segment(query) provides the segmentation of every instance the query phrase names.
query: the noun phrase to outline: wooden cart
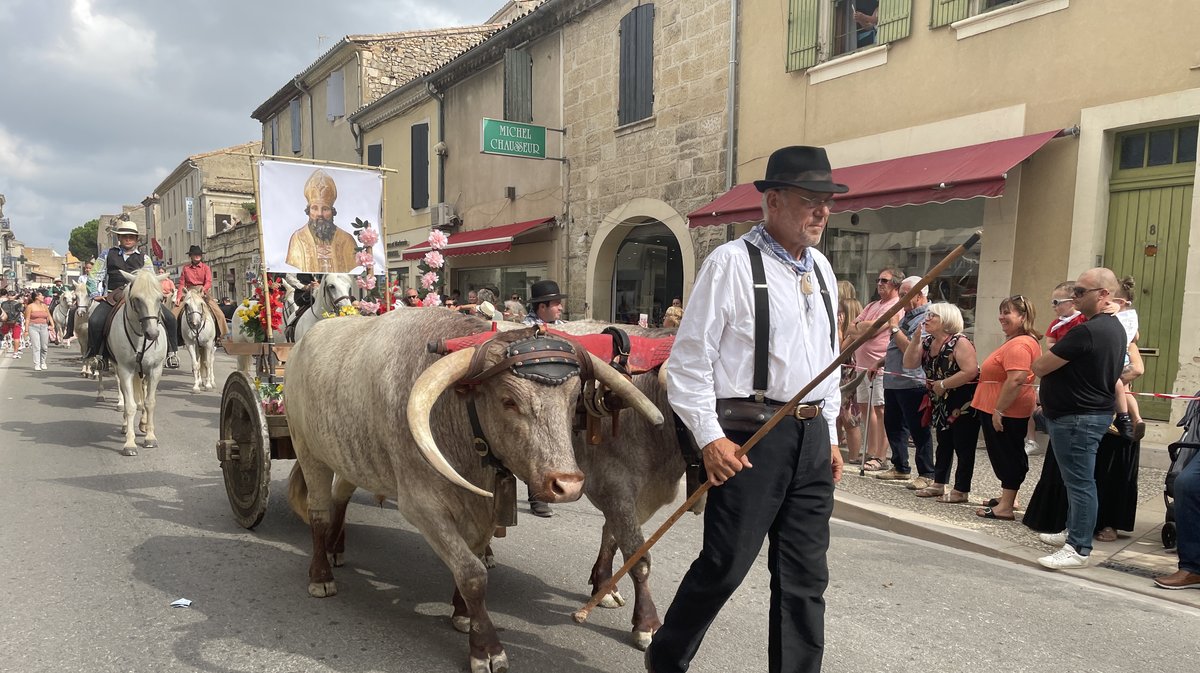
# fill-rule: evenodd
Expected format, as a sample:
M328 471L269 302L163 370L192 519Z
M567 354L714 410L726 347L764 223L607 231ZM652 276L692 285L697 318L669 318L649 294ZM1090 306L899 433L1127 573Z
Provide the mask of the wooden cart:
M233 371L225 381L220 404L219 437L215 450L222 469L228 498L236 520L243 528L252 529L261 521L267 509L270 483L270 460L275 459L295 459L285 414L266 413L255 378L241 371ZM258 379L282 384L284 368L293 343L244 343L227 341L223 347L228 354L257 356L256 374Z

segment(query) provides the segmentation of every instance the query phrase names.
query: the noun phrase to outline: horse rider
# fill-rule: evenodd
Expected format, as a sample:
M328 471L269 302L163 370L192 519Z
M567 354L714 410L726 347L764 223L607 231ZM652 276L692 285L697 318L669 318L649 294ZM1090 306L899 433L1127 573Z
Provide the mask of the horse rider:
M82 264L81 269L80 278L86 285L88 296L95 299L99 294L99 284L92 274L94 263L91 259ZM74 328L76 313L80 310L87 310L78 308L69 312L66 330L67 337L74 335Z
M212 295L211 290L213 274L211 269L202 259L204 254L199 245L191 245L188 252L190 263L182 268L180 272L180 279L174 311L177 318L182 315L183 297L190 288L197 287L201 288L205 302L216 324L216 338L218 342L227 336L227 326L223 318L223 312Z
M106 259L106 283L109 293L97 301L88 319L88 350L84 360L99 357L105 338L104 330L111 312L119 300L128 281L120 272L137 273L145 266L145 255L136 248L140 238L140 234L135 224L129 221L125 215L112 232L117 236L119 244L108 251ZM160 313L160 320L168 336L168 351L165 366L169 368L179 368L177 355L178 343L177 324L164 305Z

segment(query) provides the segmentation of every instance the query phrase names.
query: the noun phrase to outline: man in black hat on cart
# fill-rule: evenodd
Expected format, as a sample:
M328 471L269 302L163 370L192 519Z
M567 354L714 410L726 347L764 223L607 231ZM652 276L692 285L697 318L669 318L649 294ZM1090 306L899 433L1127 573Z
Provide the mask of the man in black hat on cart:
M766 179L754 182L762 197L764 219L743 237L718 247L703 263L666 367L669 402L701 448L711 487L704 514L703 547L684 578L645 657L646 669L658 673L686 672L713 620L754 563L765 537L769 542L770 595L768 669L772 673L815 673L821 669L824 640L824 592L828 583L827 554L834 484L841 476L842 462L834 428L841 401L836 370L741 459L735 452L780 408L830 364L838 352L833 307L837 306L836 278L827 259L816 249L829 218L833 196L849 189L835 182L823 148L793 146L774 151L767 164Z
M529 312L522 322L527 326L552 325L563 323L561 316L563 309L562 301L567 296L560 292L559 285L553 280L541 280L534 283L530 288ZM537 516L544 518L553 517L553 511L548 503L533 500L531 491L527 485L528 500L532 513Z

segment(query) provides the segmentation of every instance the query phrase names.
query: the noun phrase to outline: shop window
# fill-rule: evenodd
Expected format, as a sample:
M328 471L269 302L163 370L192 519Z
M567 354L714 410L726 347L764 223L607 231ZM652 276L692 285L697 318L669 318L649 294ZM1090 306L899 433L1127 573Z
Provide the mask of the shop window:
M683 283L682 253L678 242L666 224L654 223L633 227L619 246L614 267L612 297L613 314L610 319L615 323L637 324L644 314L650 326L661 326L664 310L670 306L673 298L682 297Z
M882 268L895 268L905 276L922 275L982 224L982 199L969 201L885 209L881 211L865 211L852 221L847 213L836 216L822 240L821 247L829 260L839 281L847 281L855 288L857 300L864 305L877 299L875 279ZM976 299L979 277L979 257L976 249L961 257L929 286L929 302L950 302L962 311L967 333L972 335L976 317Z
M534 283L547 277L547 266L543 264L462 269L455 271L453 289L459 290L464 298L471 291L487 288L497 293L498 306L514 294L518 295L523 304L530 298L530 288Z

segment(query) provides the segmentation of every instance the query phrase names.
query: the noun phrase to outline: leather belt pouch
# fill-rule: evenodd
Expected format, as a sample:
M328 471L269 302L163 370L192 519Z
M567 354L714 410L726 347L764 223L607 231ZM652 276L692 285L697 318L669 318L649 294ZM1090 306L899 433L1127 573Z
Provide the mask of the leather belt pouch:
M719 423L723 430L737 432L755 433L783 406L757 402L745 399L718 399L716 405ZM796 411L793 416L802 420L814 418L820 414L820 409L817 405L805 404L797 406Z

